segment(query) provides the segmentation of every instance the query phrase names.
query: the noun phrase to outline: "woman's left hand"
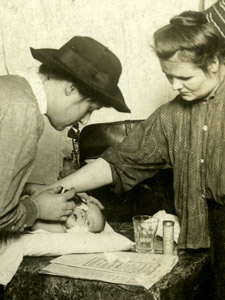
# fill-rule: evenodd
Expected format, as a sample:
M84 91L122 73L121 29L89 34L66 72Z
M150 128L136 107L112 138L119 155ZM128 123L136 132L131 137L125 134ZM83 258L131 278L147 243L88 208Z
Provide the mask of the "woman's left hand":
M104 208L104 207L100 201L93 197L85 193L78 193L79 196L85 200L88 206L91 204L89 203L93 203L99 207L99 209L103 210Z

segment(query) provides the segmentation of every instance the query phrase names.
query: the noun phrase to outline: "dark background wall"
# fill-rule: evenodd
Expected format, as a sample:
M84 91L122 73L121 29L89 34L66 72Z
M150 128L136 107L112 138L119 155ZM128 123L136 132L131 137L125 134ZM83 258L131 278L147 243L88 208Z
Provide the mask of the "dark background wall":
M89 193L95 197L100 200L105 207L104 213L107 221L131 221L133 215L144 214L152 215L160 210L164 210L168 213L176 214L175 213L173 198L173 174L172 169L161 170L156 176L148 180L147 180L133 188L131 191L117 195L113 192L111 190L109 186L104 187L93 191Z

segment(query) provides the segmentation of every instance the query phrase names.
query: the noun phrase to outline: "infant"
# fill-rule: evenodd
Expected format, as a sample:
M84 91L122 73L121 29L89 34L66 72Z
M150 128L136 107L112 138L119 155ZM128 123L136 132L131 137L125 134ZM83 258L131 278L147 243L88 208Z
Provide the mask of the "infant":
M43 230L54 233L77 232L79 233L84 232L89 232L98 233L104 230L105 224L105 218L98 206L94 203L90 203L89 206L85 204L81 203L75 207L72 214L68 216L67 220L64 222L54 221L56 222L50 221L43 221L39 220L35 222L31 229L34 230L42 229Z

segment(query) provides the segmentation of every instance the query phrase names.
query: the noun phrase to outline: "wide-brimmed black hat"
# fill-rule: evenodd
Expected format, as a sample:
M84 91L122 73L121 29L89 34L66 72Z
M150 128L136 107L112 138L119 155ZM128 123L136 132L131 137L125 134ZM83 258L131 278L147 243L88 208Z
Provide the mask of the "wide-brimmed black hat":
M203 12L206 16L208 22L213 24L215 26L222 37L223 38L225 38L225 5L224 1L218 1L212 5L204 11Z
M89 37L75 36L63 46L59 49L35 49L31 48L31 52L33 57L44 64L44 65L58 69L68 73L91 87L105 97L106 102L112 107L121 112L130 112L130 111L125 102L122 94L118 86L119 79L122 71L122 67L118 58L105 46L93 39Z

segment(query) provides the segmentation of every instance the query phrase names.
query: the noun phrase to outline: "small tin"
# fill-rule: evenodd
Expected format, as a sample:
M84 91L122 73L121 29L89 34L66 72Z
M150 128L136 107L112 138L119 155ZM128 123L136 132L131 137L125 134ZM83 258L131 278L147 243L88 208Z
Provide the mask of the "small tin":
M174 253L174 222L172 221L167 220L163 221L163 253L166 255L173 255Z

